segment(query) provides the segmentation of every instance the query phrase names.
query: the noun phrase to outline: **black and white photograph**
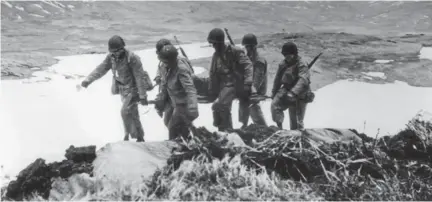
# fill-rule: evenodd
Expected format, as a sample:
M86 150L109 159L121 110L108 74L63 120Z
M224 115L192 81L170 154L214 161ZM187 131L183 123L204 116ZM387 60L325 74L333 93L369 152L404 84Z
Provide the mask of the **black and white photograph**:
M1 201L432 201L432 1L171 1L33 0L1 0L0 163Z

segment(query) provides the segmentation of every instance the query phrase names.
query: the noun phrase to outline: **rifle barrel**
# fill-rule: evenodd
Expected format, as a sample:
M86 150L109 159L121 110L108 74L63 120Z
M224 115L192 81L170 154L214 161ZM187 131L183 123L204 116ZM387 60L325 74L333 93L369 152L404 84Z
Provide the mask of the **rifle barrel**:
M224 29L229 40L232 45L236 45L235 44L230 35L227 28L224 28Z

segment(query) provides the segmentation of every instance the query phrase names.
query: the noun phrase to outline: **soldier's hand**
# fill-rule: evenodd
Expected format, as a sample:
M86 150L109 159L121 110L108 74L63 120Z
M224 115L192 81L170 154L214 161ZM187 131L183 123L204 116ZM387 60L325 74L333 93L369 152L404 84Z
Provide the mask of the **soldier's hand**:
M81 86L85 88L87 88L89 86L90 82L86 80L85 80L81 82Z
M148 104L147 98L141 98L140 100L140 104L145 106L149 105Z
M287 99L292 102L296 101L297 97L295 94L290 91L288 92L287 93Z
M157 114L162 118L163 116L163 111L161 110L156 109Z

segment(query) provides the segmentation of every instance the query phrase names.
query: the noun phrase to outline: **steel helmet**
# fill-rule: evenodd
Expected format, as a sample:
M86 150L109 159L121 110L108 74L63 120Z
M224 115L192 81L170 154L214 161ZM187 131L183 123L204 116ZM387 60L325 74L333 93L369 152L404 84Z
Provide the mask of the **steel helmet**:
M283 45L282 50L282 54L289 54L298 55L298 50L296 44L292 42L287 42Z
M215 28L211 30L208 35L207 41L210 43L224 43L225 41L225 35L223 30L219 28Z
M164 39L160 39L156 44L156 51L159 52L160 52L163 46L168 45L172 45L171 41L167 39L163 38Z
M255 35L251 33L244 35L244 36L242 40L242 45L256 45L258 44L257 39Z
M117 50L125 47L125 43L122 37L118 36L119 35L115 35L111 37L108 42L109 51L115 51Z
M163 60L170 60L177 59L178 53L177 49L172 45L166 45L162 47L159 53L159 58Z

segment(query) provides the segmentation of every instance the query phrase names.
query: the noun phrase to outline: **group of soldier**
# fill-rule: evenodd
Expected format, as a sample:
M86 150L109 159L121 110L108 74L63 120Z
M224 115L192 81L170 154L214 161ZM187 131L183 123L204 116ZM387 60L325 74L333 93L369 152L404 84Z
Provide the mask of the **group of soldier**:
M144 131L140 121L137 104L148 105L147 92L159 84L159 93L154 103L155 109L162 118L169 132L169 140L187 136L193 126L192 122L199 116L197 90L194 83L196 77L190 61L185 57L181 57L177 49L170 40L164 39L159 40L156 45L156 53L160 62L159 63L154 85L148 74L143 68L140 57L125 48L125 41L119 36L115 35L108 40L109 53L101 64L94 70L81 82L81 86L87 88L91 83L105 75L110 69L113 73L112 94L120 94L123 105L121 111L125 133L124 140L128 140L130 136L140 142L144 141ZM239 99L239 120L246 128L250 116L255 124L267 125L259 103L260 99L253 98L266 96L268 64L264 57L259 54L257 50L258 41L256 36L252 34L246 34L241 41L247 52L232 44L225 44L225 32L218 27L210 31L207 40L213 47L215 51L212 57L209 72L207 101L212 102L213 124L220 131L230 132L233 128L231 113L232 104L235 99ZM271 95L272 101L271 108L272 118L281 130L284 117L284 111L289 108L290 124L290 130L304 129L303 121L307 103L312 102L313 96L310 87L310 76L309 69L298 54L297 46L293 42L288 42L283 45L281 52L284 58L279 65L274 81Z

